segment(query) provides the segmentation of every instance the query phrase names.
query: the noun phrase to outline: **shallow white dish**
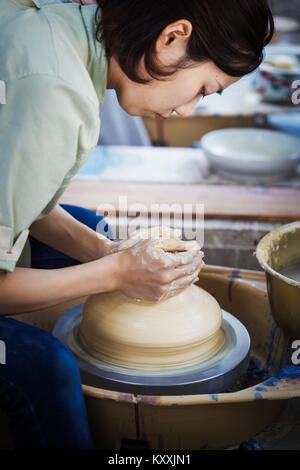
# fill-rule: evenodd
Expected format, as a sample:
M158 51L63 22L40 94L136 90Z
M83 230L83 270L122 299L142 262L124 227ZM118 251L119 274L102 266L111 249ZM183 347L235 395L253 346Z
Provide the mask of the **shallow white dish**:
M269 130L250 128L243 129L237 128L223 129L210 132L201 138L201 145L213 169L218 173L227 178L237 180L253 182L264 182L275 181L286 178L292 174L300 162L300 139L281 132Z

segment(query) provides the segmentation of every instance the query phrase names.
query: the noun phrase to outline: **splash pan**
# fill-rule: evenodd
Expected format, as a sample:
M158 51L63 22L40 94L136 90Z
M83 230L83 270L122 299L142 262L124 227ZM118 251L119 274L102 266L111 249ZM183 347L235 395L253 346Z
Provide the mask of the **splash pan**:
M174 368L159 370L152 369L146 371L117 366L96 359L87 352L81 344L78 335L78 328L81 322L83 303L66 312L57 322L52 332L75 356L84 382L90 385L113 390L130 393L139 393L157 395L177 395L199 393L216 393L224 390L235 383L240 376L245 372L248 366L250 345L250 337L244 325L232 315L223 310L223 320L221 329L225 339L223 347L210 359L188 367Z

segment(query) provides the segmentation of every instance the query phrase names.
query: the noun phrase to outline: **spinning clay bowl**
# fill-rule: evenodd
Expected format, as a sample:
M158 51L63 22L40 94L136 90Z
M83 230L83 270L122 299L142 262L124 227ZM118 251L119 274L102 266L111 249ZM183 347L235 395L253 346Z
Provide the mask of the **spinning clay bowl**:
M128 298L120 292L113 292L93 296L88 299L83 308L83 317L79 329L79 340L85 345L85 349L95 356L103 359L110 363L121 366L142 369L149 369L158 368L163 370L168 368L189 365L202 361L214 355L223 346L225 339L221 331L222 313L216 300L202 289L193 285L179 294L160 303L143 302Z
M177 395L191 393L218 392L233 384L236 380L247 369L250 339L245 327L235 318L221 309L214 297L198 286L192 285L178 294L159 303L141 302L129 298L120 292L114 292L92 296L84 304L73 308L60 318L52 333L71 350L77 359L79 367L87 383L123 392Z

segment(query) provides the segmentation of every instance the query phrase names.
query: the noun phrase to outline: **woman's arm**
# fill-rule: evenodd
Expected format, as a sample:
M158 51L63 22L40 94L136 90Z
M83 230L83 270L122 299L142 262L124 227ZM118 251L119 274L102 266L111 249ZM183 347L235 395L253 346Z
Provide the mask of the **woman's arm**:
M49 307L74 299L84 296L114 290L118 288L119 275L118 258L118 254L114 254L92 262L65 268L48 270L44 269L20 268L16 268L12 273L0 270L0 314L4 315L22 313L41 309Z
M104 236L96 232L84 224L80 222L67 212L61 206L57 205L50 214L32 224L29 231L31 235L47 245L64 253L72 258L84 263L96 260L108 253L114 244Z
M166 253L162 251L159 256L152 240L140 240L132 247L120 252L109 255L97 260L71 267L49 270L26 268L16 268L13 273L0 270L0 314L4 315L28 312L49 307L84 296L116 290L120 290L130 297L156 302L169 297L196 281L199 271L203 265L203 253L198 250L192 250L180 253Z

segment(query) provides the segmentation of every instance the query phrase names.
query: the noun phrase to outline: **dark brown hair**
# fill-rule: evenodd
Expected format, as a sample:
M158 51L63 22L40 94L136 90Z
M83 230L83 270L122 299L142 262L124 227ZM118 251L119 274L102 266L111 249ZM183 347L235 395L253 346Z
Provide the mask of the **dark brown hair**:
M114 56L123 71L132 80L143 84L147 81L138 76L137 69L140 60L144 57L145 66L148 73L154 78L165 77L173 73L179 68L190 67L192 62L199 62L213 61L222 71L231 76L237 77L246 75L256 69L261 63L263 59L263 49L270 41L274 32L274 21L267 0L97 0L98 6L96 13L96 39L103 43L108 58ZM156 63L154 50L157 38L166 26L180 19L185 19L190 21L193 27L192 34L187 47L187 55L180 62L165 70L161 70Z

